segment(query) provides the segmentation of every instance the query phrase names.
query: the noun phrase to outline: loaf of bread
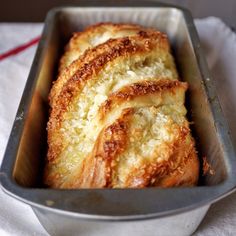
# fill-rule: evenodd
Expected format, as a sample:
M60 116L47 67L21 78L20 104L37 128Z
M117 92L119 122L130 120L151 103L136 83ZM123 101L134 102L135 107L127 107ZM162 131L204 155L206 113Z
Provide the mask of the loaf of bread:
M187 83L179 81L174 61L167 36L157 30L130 24L123 24L101 23L74 34L66 48L65 52L60 61L58 78L54 83L49 96L51 110L48 125L48 146L47 163L45 168L44 181L47 186L54 188L139 188L153 186L167 187L178 186L193 186L197 184L199 172L199 163L193 138L186 118L185 93L188 87Z

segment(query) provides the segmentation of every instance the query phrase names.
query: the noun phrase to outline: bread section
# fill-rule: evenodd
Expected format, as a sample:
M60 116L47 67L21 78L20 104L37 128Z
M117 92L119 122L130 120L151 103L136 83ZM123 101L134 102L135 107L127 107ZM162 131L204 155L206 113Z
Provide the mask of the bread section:
M152 186L170 187L177 186L191 186L196 185L198 180L199 164L194 143L186 116L185 101L185 92L188 87L187 83L179 81L174 61L167 36L157 30L129 24L100 23L74 35L68 44L65 53L60 60L59 75L52 88L49 96L51 109L48 125L48 146L47 163L45 168L44 181L47 186L54 188L140 188Z

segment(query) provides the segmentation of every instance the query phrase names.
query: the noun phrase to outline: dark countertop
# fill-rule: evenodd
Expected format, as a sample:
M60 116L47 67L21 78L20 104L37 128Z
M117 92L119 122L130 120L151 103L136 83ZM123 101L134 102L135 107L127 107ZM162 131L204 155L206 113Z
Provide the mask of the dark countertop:
M16 0L1 1L0 14L0 22L43 22L48 10L56 6L74 5L78 5L83 2L95 4L99 4L103 2L109 2L110 4L119 2L125 5L127 1L123 0L84 0L42 0L38 1L26 0L22 1ZM220 18L227 24L232 28L236 28L236 0L195 0L161 0L158 2L162 2L174 4L188 8L192 13L194 18L201 18L209 16L215 16ZM138 0L131 0L133 7L138 3Z

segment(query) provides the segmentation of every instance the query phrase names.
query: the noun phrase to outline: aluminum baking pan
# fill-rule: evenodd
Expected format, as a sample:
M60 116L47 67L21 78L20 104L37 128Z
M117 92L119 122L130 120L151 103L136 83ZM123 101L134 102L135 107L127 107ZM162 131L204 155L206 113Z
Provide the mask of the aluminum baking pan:
M234 145L231 141L230 133L217 97L212 79L209 74L192 18L189 12L183 8L152 2L137 2L137 6L133 8L133 1L125 2L125 7L118 3L112 7L98 6L86 6L87 2L78 7L62 7L51 10L47 16L41 40L38 47L13 126L1 168L0 179L3 190L10 195L32 206L40 221L49 233L53 235L90 235L94 232L98 235L110 234L115 235L120 235L133 232L137 235L155 235L188 235L194 231L204 216L210 204L225 196L234 190L236 185L236 161ZM47 148L46 139L46 123L48 119L48 102L47 98L52 82L55 77L59 58L63 51L64 45L74 31L78 31L91 24L102 21L123 22L131 22L153 27L167 33L171 42L171 45L181 79L189 83L189 88L186 99L186 105L188 109L188 118L194 123L191 127L197 144L198 153L201 160L204 156L215 172L214 175L209 174L200 177L199 186L191 188L184 187L163 189L159 188L135 189L95 189L61 190L43 188L41 182L44 162ZM104 5L112 3L103 1Z

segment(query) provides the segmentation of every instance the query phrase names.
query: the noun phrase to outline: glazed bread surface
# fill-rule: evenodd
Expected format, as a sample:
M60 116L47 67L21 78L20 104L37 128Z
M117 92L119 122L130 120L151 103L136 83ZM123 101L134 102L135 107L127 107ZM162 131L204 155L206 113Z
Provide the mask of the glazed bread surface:
M179 81L173 58L171 54L169 42L166 35L153 29L148 29L136 25L103 23L89 28L82 33L74 34L60 63L60 76L54 84L50 94L51 111L48 126L48 145L47 164L45 170L45 184L50 187L57 188L120 188L158 186L166 187L177 186L192 186L196 184L198 179L199 166L194 143L186 116L186 110L184 106L185 94L188 84ZM76 57L70 56L76 53Z

